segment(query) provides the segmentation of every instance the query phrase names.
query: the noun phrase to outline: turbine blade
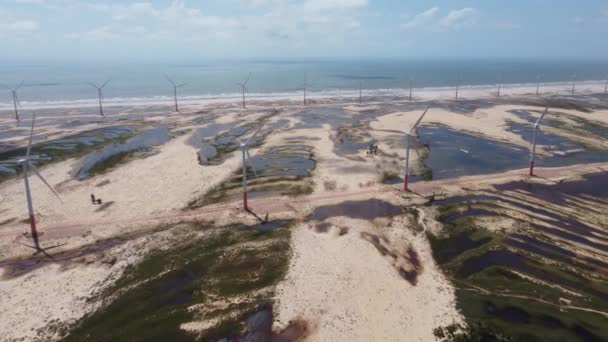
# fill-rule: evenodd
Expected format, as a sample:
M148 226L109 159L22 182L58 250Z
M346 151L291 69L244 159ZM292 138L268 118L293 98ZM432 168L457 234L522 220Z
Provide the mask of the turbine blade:
M29 141L26 153L26 160L29 160L29 156L30 156L33 138L34 127L35 123L35 118L36 114L34 113L33 112L32 119L31 130L30 134Z
M14 89L15 91L19 89L24 85L24 81L20 81L22 82Z
M549 107L546 107L544 111L539 118L536 123L536 127L537 126L539 125L541 121L547 113L549 109Z
M88 84L95 88L99 89L100 87L96 84L92 82L87 82L87 84Z
M165 78L175 87L176 87L176 85L174 81L166 74L164 74Z
M111 77L109 78L102 84L101 88L103 88L111 81Z
M253 171L255 176L257 177L257 172L252 162L251 161L251 156L247 147L245 151L247 156L247 161Z
M55 190L44 178L40 173L36 166L32 163L28 161L27 160L29 168L33 169L32 170L41 180L51 191L63 204L63 201L59 195Z
M251 77L251 72L250 72L247 77L245 81L243 83L244 86L247 84Z
M188 85L188 83L183 83L178 85L177 84L177 88L180 88L184 86Z
M418 119L416 122L412 127L409 132L411 133L411 132L415 130L421 121L428 111L430 107L427 106L423 113L422 114Z
M264 126L263 123L254 133L245 143L246 146L248 147L249 142L261 131Z
M397 130L383 129L374 129L374 131L384 132L388 133L403 134L407 134L407 132Z

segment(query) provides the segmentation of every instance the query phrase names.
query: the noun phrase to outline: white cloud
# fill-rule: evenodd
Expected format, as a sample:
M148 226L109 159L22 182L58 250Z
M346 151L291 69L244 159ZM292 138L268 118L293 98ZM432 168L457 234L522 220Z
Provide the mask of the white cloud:
M43 0L14 0L15 3L26 4L43 4L47 1Z
M315 11L323 10L342 9L350 9L364 7L368 4L367 0L307 0L304 4L304 8Z
M433 7L429 9L414 16L415 17L408 18L399 26L404 30L427 30L434 31L441 30L441 31L473 26L476 23L479 12L473 8L464 8L457 10L452 10L444 16L440 15L438 7Z
M0 16L0 37L12 37L16 39L22 39L25 35L29 35L39 30L39 26L38 22L32 20L16 19L4 16Z
M151 3L145 2L135 2L126 5L122 4L96 4L92 5L94 9L104 12L109 13L114 20L123 20L134 17L141 16L158 16L159 12Z
M367 0L240 0L242 5L256 7L252 13L233 15L215 15L204 10L204 7L194 6L192 1L174 0L164 5L140 0L136 2L81 4L85 8L102 14L102 19L97 21L91 29L68 33L63 35L66 39L89 41L137 41L144 40L167 41L202 41L217 42L219 47L234 44L238 41L240 46L256 43L256 47L290 44L296 45L329 43L333 39L340 40L343 35L360 28L359 11L369 4Z
M571 21L572 21L572 23L579 25L579 24L583 24L585 19L580 16L576 16L574 17L573 17Z
M92 30L78 33L69 33L63 36L66 38L71 39L91 41L96 41L117 40L121 38L121 35L113 30L110 26L104 26Z
M411 19L406 22L401 24L401 28L407 30L412 29L426 25L432 22L436 16L439 10L438 7L433 7L423 12L418 14Z
M446 28L457 28L470 26L475 24L478 15L478 11L473 8L462 8L464 9L450 11L447 16L443 17L440 21L440 25Z
M32 32L38 30L39 26L37 22L30 20L17 20L19 21L15 21L8 23L7 27L9 31L17 32Z

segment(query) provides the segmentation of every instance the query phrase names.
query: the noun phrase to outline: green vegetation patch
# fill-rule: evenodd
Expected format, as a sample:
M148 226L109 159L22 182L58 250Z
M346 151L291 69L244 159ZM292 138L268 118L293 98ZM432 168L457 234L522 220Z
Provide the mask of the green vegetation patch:
M241 334L244 328L243 320L246 315L262 305L271 304L274 286L286 275L290 253L290 233L287 222L284 227L268 231L243 230L237 225L215 229L209 238L195 238L189 233L181 242L169 249L152 252L140 263L129 266L113 286L104 291L99 299L105 302L102 308L81 320L70 333L65 341L130 341L161 340L182 341L207 340ZM187 332L179 328L183 322L213 319L215 323L200 335ZM219 308L213 305L219 301L227 304ZM191 310L187 309L196 304L200 309ZM190 223L193 230L199 229L196 224Z
M593 341L608 340L607 317L591 310L605 311L608 306L608 290L605 281L589 278L585 273L571 264L542 257L537 249L526 249L525 244L515 244L508 233L485 230L476 220L485 214L477 210L480 202L463 200L448 202L438 207L438 218L443 224L443 229L438 235L428 234L434 256L456 287L457 306L464 316L468 327L450 326L436 329L435 334L442 341ZM522 229L527 226L525 221L511 217L518 225L519 236L529 236L530 232ZM491 207L493 201L482 201ZM590 311L579 310L572 307L580 307Z

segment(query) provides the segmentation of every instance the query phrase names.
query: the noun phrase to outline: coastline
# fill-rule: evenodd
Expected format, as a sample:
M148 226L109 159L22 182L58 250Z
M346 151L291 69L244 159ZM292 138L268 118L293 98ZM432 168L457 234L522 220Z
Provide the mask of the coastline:
M33 101L22 101L20 110L25 111L32 110L55 109L95 108L99 105L97 97L88 99L71 100ZM104 107L127 107L166 106L172 105L173 98L169 96L158 95L151 97L110 98L104 99ZM223 104L241 100L242 93L214 94L187 96L178 97L181 105L190 106L203 106L217 103ZM425 100L454 99L456 86L424 87L412 87L413 100ZM464 84L459 87L459 99L496 98L497 84L477 85L468 85ZM302 90L270 93L247 93L248 100L258 102L285 101L300 101L302 96ZM309 99L356 99L359 95L359 89L342 89L314 90L308 90ZM501 85L501 96L516 96L535 95L537 83L513 83ZM383 88L367 89L363 87L363 98L392 97L408 97L410 88ZM582 95L603 94L605 91L606 81L589 80L575 82L575 95ZM560 82L540 83L539 96L556 95L570 95L572 82ZM10 114L13 110L13 102L0 102L0 115Z

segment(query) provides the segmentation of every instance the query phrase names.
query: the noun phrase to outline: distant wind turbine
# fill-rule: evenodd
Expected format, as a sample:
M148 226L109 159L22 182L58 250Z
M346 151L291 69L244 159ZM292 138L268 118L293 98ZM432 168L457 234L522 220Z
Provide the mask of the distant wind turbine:
M246 87L248 82L249 82L251 75L251 73L249 73L249 74L245 80L245 81L241 83L236 83L241 87L242 91L242 106L244 110L246 107L245 94L247 89Z
M605 84L605 89L604 94L607 95L608 95L608 75L606 75L606 79L607 77Z
M500 97L501 95L502 79L503 77L501 73L498 78L497 93L497 97Z
M539 96L540 84L541 79L541 75L539 73L536 78L537 82L536 91L536 95Z
M245 210L249 210L248 203L247 180L247 164L249 164L253 171L255 176L257 177L257 172L255 168L251 162L251 156L249 152L249 144L254 137L256 137L263 127L262 124L254 133L253 135L248 138L245 142L241 142L240 146L242 153L242 160L243 164L242 175L243 199L243 206Z
M544 111L534 125L533 132L533 137L531 149L531 155L530 164L529 175L532 176L534 175L534 163L535 157L536 141L537 133L541 121L547 113L550 107L546 107Z
M412 93L413 83L413 79L414 78L410 77L409 82L409 101L412 101Z
M458 100L459 93L459 89L461 81L461 77L459 76L457 80L455 91L455 99Z
M178 102L177 95L177 89L187 85L187 83L176 84L166 73L165 75L164 75L168 82L170 82L173 87L174 93L174 99L175 111L178 112L179 112Z
M362 104L362 81L359 81L359 104Z
M106 85L111 81L111 78L108 78L104 83L100 85L92 82L89 82L90 85L97 89L98 93L99 103L99 111L101 116L105 116L103 112L103 107L102 103L103 97L103 90Z
M4 87L10 90L11 95L13 102L14 108L14 112L16 121L20 121L19 110L18 108L21 106L20 103L17 92L24 84L24 81L23 81L16 86L12 88L6 85L1 85Z
M572 83L571 92L572 96L575 92L575 83L577 79L577 74L575 73L572 78Z
M33 207L32 198L29 182L28 173L31 169L37 177L46 185L57 198L61 201L61 199L58 194L53 188L42 176L37 168L31 161L30 156L32 145L33 136L35 121L35 112L32 117L32 122L30 135L25 157L19 160L19 162L23 168L23 172L28 211L32 237L34 244L35 254L45 251L40 246L38 238L38 233L36 227L36 221Z
M303 103L306 107L307 103L307 88L311 86L308 82L307 79L307 74L305 71L304 76L303 93Z

